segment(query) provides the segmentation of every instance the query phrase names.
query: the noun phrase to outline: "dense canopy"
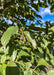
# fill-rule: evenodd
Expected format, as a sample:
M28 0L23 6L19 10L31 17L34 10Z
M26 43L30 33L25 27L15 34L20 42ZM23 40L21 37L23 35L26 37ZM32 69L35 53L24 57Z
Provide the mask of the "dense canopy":
M53 75L54 71L53 68L54 70L54 23L52 23L49 21L47 21L43 23L41 19L42 19L42 16L37 13L40 12L40 7L43 8L47 8L49 3L50 7L50 10L52 14L54 11L54 0L0 0L0 74L3 75L18 75L16 74L23 75L43 75L43 72L46 75L45 73L47 73L47 75L52 75L49 73L53 73L51 74ZM47 72L47 66L49 69ZM29 20L29 25L27 24L28 22ZM11 72L8 71L11 69ZM40 25L39 27L36 25ZM50 70L51 68L52 70L51 72ZM7 23L6 21L7 19ZM9 22L10 20L10 24ZM43 26L44 24L44 28ZM16 70L15 68L16 66Z

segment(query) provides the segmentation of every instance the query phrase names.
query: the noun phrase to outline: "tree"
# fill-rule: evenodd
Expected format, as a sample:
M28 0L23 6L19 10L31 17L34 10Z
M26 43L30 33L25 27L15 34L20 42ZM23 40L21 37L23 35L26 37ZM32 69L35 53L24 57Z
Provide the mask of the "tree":
M0 42L1 40L0 45L0 67L1 75L6 75L6 68L11 66L14 67L18 67L16 68L19 72L19 75L25 75L30 74L28 75L32 74L31 75L35 74L33 75L38 75L41 70L42 70L41 67L44 68L46 67L44 66L54 67L53 64L54 66L53 61L54 49L53 45L54 47L54 36L53 38L54 32L54 28L53 24L49 22L45 22L46 27L44 29L42 26L43 24L41 20L38 20L38 18L42 18L41 16L37 14L37 11L40 11L39 7L47 8L45 7L49 6L47 4L47 0L44 0L42 3L40 0L36 0L39 2L37 3L35 3L35 0L0 0L0 5L1 3L0 10L0 39L1 37ZM51 2L48 0L48 2L51 6L51 11L53 11L53 4L52 6L53 0ZM13 21L12 22L12 24L7 24L9 23L5 22L5 19ZM26 24L29 20L30 25L26 25ZM40 24L40 27L35 26L38 24ZM44 35L43 33L44 31Z

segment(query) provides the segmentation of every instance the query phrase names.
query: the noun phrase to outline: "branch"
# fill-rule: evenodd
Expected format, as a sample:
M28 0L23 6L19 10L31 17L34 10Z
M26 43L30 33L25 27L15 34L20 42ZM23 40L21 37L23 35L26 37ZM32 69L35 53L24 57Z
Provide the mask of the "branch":
M36 27L26 25L25 27L27 28L28 27L30 29L37 31L41 31L46 32L46 28Z

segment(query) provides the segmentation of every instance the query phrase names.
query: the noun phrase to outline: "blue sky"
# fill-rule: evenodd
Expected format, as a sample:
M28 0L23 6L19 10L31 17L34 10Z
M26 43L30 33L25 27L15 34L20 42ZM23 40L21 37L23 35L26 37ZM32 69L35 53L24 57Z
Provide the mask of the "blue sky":
M38 12L36 13L42 16L42 19L39 19L44 23L46 21L50 21L51 23L54 22L54 11L52 14L50 10L50 6L49 3L47 8L44 8L40 7L40 12ZM25 24L30 25L29 23L29 19L28 22ZM34 8L31 9L36 10ZM39 26L41 25L36 25Z
M43 24L45 21L49 21L54 22L54 11L52 14L50 11L50 6L49 3L47 8L44 8L40 7L40 12L37 12L38 14L42 16L41 22L42 20ZM9 24L12 23L10 20L5 19L5 21L9 23ZM30 25L29 23L29 19L28 22L25 24ZM36 1L36 3L37 3L37 2ZM33 8L32 7L32 9L33 9Z
M40 14L42 16L42 20L44 21L48 21L51 20L49 21L54 22L54 11L52 14L50 11L50 6L46 7L48 8L40 8L39 16Z

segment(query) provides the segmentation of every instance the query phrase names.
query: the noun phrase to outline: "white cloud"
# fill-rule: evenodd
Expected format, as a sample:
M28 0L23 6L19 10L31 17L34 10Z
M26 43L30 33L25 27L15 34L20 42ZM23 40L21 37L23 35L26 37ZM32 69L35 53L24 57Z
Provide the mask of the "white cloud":
M33 2L36 4L38 3L38 0Z
M54 15L54 13L51 13L50 10L50 6L46 8L41 8L40 13L39 11L39 15L41 15L43 17L48 14L53 15Z
M33 2L37 4L39 2L37 1L39 0L37 0ZM40 0L40 2L45 2L42 0Z
M54 23L54 21L49 22L52 23Z
M43 23L46 21L42 20L40 21Z

